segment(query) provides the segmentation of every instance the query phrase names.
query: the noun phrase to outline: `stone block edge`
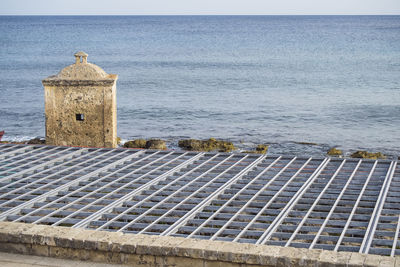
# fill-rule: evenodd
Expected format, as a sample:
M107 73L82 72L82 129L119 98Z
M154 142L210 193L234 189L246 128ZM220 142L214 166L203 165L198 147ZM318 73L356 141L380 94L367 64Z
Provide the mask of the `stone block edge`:
M366 261L367 257L377 257L378 262L385 262L385 266L396 266L400 261L400 257L394 257L371 255L349 252L337 252L322 250L312 250L297 248L217 241L161 236L137 234L126 234L118 232L97 231L86 229L31 224L11 222L0 222L0 243L8 243L34 245L72 249L82 249L86 250L138 255L143 255L173 257L181 257L212 261L218 261L242 264L251 264L263 266L347 266L351 267L370 266L371 261Z

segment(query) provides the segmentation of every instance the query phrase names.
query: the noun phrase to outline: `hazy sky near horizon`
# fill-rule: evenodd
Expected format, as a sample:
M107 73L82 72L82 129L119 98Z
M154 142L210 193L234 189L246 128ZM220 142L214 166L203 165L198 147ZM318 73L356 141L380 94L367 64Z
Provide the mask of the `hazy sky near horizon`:
M400 0L106 0L0 0L0 15L219 15L233 14L242 15L257 15L314 15L318 14L327 15L335 15L396 14L400 14Z

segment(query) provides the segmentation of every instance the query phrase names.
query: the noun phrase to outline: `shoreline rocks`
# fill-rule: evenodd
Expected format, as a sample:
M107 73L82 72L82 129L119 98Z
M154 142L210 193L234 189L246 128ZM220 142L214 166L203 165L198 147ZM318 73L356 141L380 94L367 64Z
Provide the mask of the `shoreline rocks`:
M30 140L26 143L29 144L44 144L47 142L43 139L37 138L35 138Z
M142 148L142 149L146 148L146 142L148 142L144 139L136 139L134 140L125 142L123 145L124 148Z
M250 142L245 142L241 140L237 142L238 147L235 147L235 143L228 141L218 140L214 138L210 138L205 140L193 139L182 139L178 141L178 148L172 138L169 142L161 139L137 139L121 142L121 138L117 137L117 142L119 142L119 147L128 148L162 150L167 150L167 143L170 150L180 150L210 152L230 152L256 154L266 154L273 144L272 151L273 155L302 155L309 155L307 152L309 148L300 149L297 151L291 153L291 144L298 144L311 146L315 146L315 143L293 142L288 143L288 150L282 150L279 146L284 146L286 142L280 143L260 144L255 147L251 148L255 144ZM329 145L321 145L316 152L312 151L310 155L314 156L325 156L345 158L358 158L378 160L379 159L390 159L399 160L400 158L398 153L391 153L385 154L381 152L369 152L365 150L354 151L352 152L348 150L344 151L335 147L331 147L328 151ZM8 143L13 144L29 144L42 145L46 144L44 137L37 137L29 140L13 141L0 140L0 144Z
M13 144L42 144L42 145L46 144L45 139L37 137L29 140L15 141L0 141L0 144L8 144L6 143Z
M256 149L251 151L243 151L242 153L260 154L266 154L268 150L269 146L270 145L260 144L258 145L257 145Z
M125 142L123 146L125 148L131 148L150 149L154 149L165 150L167 149L165 141L160 139L151 139L147 141L144 139L136 139L134 140Z
M151 139L146 142L145 148L148 149L152 149L165 150L167 149L165 141L160 139Z
M357 151L353 153L352 153L350 157L352 158L356 158L373 159L386 159L387 157L383 154L380 152L373 152L361 151Z
M213 151L226 152L230 152L237 149L236 148L232 142L225 141L221 140L218 140L214 138L211 138L207 140L189 139L185 139L179 140L178 145L181 148L185 150L192 151L201 151L208 152Z
M343 151L336 148L331 148L327 153L328 156L334 156L339 157L343 156Z

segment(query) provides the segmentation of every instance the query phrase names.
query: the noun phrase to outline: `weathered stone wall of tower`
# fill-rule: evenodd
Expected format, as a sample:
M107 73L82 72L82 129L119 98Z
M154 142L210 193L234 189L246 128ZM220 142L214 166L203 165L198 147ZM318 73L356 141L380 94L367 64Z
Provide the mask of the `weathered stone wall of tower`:
M46 143L51 145L72 146L103 147L117 147L116 141L117 135L116 129L117 125L116 108L116 83L117 75L107 74L98 67L85 61L81 62L77 60L75 64L67 67L56 76L52 76L44 80L45 96L46 136Z

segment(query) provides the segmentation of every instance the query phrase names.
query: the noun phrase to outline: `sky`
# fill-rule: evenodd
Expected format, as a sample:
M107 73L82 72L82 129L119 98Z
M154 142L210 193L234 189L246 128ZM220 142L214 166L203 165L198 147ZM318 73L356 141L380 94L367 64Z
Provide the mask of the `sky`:
M0 15L376 15L400 15L400 0L0 0Z

